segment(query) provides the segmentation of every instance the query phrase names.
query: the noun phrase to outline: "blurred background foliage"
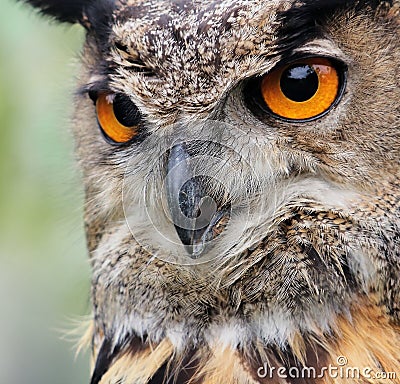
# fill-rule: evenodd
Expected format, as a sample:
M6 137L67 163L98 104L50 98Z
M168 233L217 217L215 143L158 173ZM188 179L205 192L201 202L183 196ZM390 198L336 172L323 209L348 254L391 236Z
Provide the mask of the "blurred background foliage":
M63 330L71 329L75 320L83 319L90 311L89 294L90 272L84 238L82 218L82 188L73 155L73 144L69 129L69 123L78 57L83 38L83 29L78 26L58 25L38 16L28 7L10 0L1 0L0 7L0 261L0 384L76 384L89 382L89 364L88 353L75 358L74 344L62 339Z

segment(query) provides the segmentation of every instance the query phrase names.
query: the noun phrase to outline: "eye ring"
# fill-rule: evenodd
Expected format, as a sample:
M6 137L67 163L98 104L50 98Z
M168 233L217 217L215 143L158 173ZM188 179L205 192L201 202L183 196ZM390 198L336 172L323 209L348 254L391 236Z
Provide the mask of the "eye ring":
M141 115L139 110L133 102L126 96L122 94L118 94L103 92L98 94L95 102L96 108L97 121L104 136L109 143L119 145L126 144L130 142L139 135L139 127L141 120Z
M308 122L321 118L331 111L340 101L344 93L346 82L346 69L344 64L336 60L323 57L310 57L297 60L278 67L260 78L250 80L245 89L244 95L249 108L257 115L269 114L276 118L289 122Z

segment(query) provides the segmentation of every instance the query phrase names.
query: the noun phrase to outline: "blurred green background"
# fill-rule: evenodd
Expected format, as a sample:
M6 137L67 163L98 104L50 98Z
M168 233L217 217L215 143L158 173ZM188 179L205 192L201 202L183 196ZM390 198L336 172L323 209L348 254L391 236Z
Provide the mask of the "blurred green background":
M83 29L78 26L58 25L38 16L28 7L9 0L1 0L0 7L0 255L0 384L76 384L89 382L89 361L87 352L75 359L74 343L62 339L63 330L71 329L90 312L89 294L90 272L85 245L82 221L82 191L79 172L74 161L72 139L69 129L69 123L78 57L83 38Z

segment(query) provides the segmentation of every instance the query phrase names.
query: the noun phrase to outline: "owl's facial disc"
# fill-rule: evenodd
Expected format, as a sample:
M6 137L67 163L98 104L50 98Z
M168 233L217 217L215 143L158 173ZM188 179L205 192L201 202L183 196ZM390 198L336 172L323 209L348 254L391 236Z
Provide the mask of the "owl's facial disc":
M196 176L190 161L191 156L185 143L174 146L169 152L167 169L170 176L167 179L167 194L168 204L175 228L190 257L195 258L199 258L205 249L208 242L216 238L224 229L230 217L230 203L223 203L220 198L219 201L211 197L212 192L210 190L218 181L209 176L202 175Z

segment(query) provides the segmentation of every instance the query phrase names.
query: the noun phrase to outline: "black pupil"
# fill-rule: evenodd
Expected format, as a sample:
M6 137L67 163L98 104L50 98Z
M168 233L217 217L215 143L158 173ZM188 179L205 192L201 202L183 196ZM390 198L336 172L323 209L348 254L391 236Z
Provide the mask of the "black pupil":
M318 90L319 84L319 79L317 74L311 66L306 64L302 65L297 64L286 69L281 76L280 85L283 94L289 99L296 102L303 102L312 98Z
M117 94L114 99L113 104L113 108L114 114L117 120L123 125L127 127L132 127L137 126L140 122L140 118L141 118L139 109L136 106L127 96L121 94Z

